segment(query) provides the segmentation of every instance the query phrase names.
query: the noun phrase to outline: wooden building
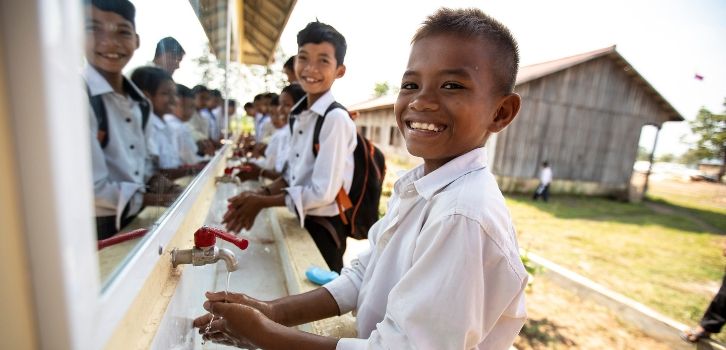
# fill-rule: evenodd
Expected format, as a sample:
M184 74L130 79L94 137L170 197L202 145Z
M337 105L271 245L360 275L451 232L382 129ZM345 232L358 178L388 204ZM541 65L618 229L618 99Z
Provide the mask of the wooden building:
M653 125L659 128L667 121L683 121L683 117L612 47L520 68L515 89L523 98L520 114L509 127L489 140L488 145L493 173L498 176L500 187L506 191L526 192L535 189L540 164L544 161L550 162L554 173L553 192L611 195L626 197L630 189L630 182L642 126ZM358 114L356 122L361 130L387 153L405 155L405 146L397 130L393 110L394 97L387 96L350 107L351 111Z

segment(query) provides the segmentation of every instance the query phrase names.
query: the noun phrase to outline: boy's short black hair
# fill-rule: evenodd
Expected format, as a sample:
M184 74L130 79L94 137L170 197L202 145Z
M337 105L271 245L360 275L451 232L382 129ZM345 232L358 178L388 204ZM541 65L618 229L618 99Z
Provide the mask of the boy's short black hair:
M517 76L519 61L518 47L516 41L508 28L494 18L475 8L461 9L441 8L426 19L423 24L417 31L412 40L412 44L426 37L444 33L453 33L471 38L476 37L482 38L494 46L496 54L492 56L495 65L492 69L495 80L495 93L509 94L513 92Z
M311 22L302 30L297 34L297 43L299 48L308 43L319 44L323 42L327 42L334 46L335 52L335 57L338 65L343 65L345 54L346 54L347 46L344 36L333 27L327 24L317 21L315 22Z
M126 0L85 0L85 5L91 5L103 11L116 13L131 23L135 27L135 7L130 1Z
M208 92L209 91L207 87L203 85L197 85L192 88L192 92L195 96L199 94L200 93Z
M277 94L273 92L269 92L265 94L264 97L271 100L271 101L276 99L279 98L278 94Z
M165 37L158 42L155 51L154 59L156 59L160 56L165 53L170 53L176 55L182 56L186 54L186 53L181 45L175 38L171 37Z
M134 70L131 76L131 79L136 86L154 96L162 82L168 80L173 82L171 75L161 68L150 66L143 66L145 67L140 67Z
M181 98L193 98L194 96L191 89L190 89L186 86L182 84L177 84L177 95Z
M237 105L237 101L234 99L228 99L227 101L227 105L231 107L236 107Z
M254 108L254 106L252 102L248 102L244 104L243 108L246 109L250 108Z
M286 87L282 89L281 94L286 93L290 95L293 99L294 103L295 103L299 102L302 98L306 96L306 94L302 87L298 84L291 84L286 86Z
M209 90L210 95L214 97L219 98L221 99L222 97L221 91L217 89L213 89L215 90Z
M253 100L255 102L259 101L266 95L263 93L262 93L255 95L255 96Z
M286 69L293 70L294 72L294 62L296 55L293 55L284 63L283 68Z
M279 106L280 104L279 97L276 93L272 98L270 104L272 106Z

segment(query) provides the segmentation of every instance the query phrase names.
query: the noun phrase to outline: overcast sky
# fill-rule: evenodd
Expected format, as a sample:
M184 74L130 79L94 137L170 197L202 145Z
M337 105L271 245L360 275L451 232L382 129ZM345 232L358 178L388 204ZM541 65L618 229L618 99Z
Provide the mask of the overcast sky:
M450 7L478 7L501 21L511 29L519 43L522 66L568 56L613 45L686 119L692 119L702 105L716 112L722 112L726 92L726 2L715 0L674 0L658 1L622 0L596 1L533 0L483 1L378 0L358 1L324 0L298 0L280 40L280 46L287 55L296 53L295 34L308 23L316 19L335 26L348 40L348 51L345 61L348 73L333 86L337 100L345 104L352 104L370 99L375 83L387 81L397 86L408 57L410 38L425 17L443 5ZM199 56L206 38L187 1L181 0L137 1L137 29L142 38L142 45L129 66L139 65L151 59L156 41L169 34L180 39L188 54L174 79L193 86L199 78L190 58ZM666 123L659 144L658 153L682 153L687 147L678 141L688 130L687 123ZM653 133L645 130L640 144L651 146ZM159 11L173 9L174 15L158 16ZM704 80L695 80L694 74L702 75ZM244 100L252 96L235 96Z

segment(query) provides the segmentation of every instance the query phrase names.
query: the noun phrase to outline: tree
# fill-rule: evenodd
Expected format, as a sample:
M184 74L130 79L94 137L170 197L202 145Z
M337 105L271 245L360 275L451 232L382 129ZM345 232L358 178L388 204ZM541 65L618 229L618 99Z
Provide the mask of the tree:
M374 96L377 97L381 97L386 95L390 92L391 88L390 84L387 82L379 82L375 84L374 91Z
M721 165L718 177L720 180L726 172L726 111L721 114L715 114L702 107L695 119L689 123L692 131L698 138L687 154L689 158L693 158L701 160L716 159L721 160ZM726 98L724 101L724 107L726 107Z

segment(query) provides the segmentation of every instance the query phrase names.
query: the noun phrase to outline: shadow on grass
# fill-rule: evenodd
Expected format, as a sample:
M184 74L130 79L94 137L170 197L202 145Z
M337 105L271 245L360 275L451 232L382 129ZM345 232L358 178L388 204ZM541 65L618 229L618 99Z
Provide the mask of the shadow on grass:
M577 344L572 340L563 335L560 331L560 327L555 323L550 321L546 318L540 319L528 319L519 334L522 341L526 343L531 348L537 348L541 346L560 345L568 347L572 347Z
M694 221L700 222L702 227L713 233L722 235L726 234L726 215L715 211L678 205L662 198L656 198L648 197L647 201L670 209L681 215L689 218Z
M678 206L670 203L661 201L662 205L669 206L673 211L672 216L654 211L643 203L629 203L601 197L594 197L563 195L550 195L550 201L546 203L542 201L533 201L530 196L519 194L506 194L505 196L512 201L533 207L558 218L567 219L575 219L623 223L637 225L656 225L698 234L708 233L713 234L724 234L724 230L714 229L721 225L704 225L696 221L705 216L722 218L726 226L726 216L714 212ZM712 226L709 231L705 226Z

